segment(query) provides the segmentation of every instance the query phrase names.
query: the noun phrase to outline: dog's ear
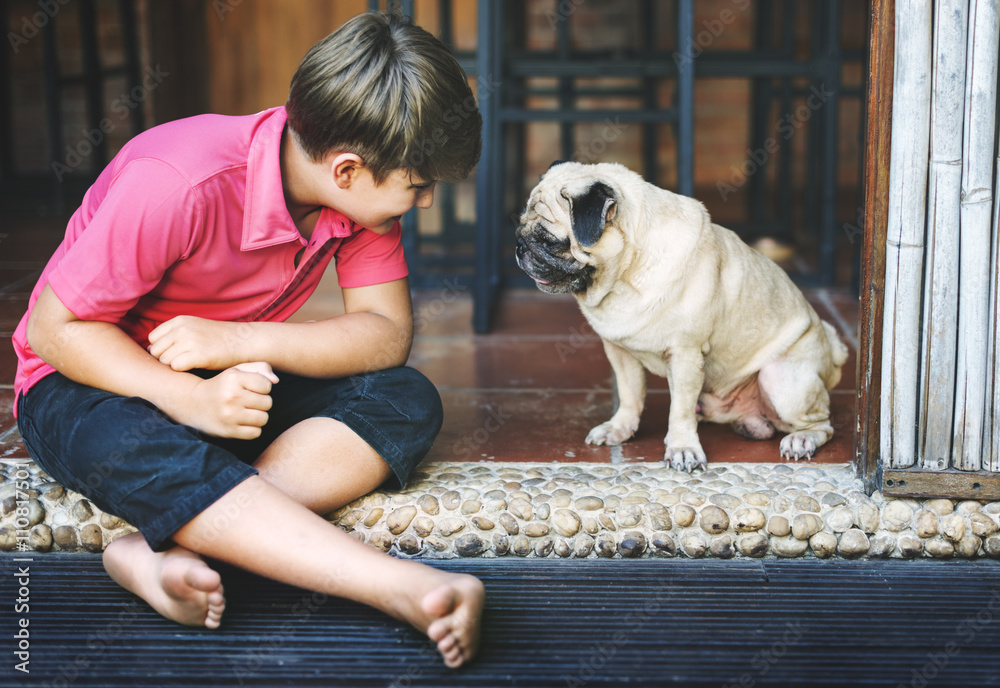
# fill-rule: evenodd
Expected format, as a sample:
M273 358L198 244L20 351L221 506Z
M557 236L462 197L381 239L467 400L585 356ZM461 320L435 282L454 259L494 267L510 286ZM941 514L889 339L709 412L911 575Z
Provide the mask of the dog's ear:
M571 212L572 224L572 230L579 244L586 247L592 246L600 240L606 225L616 214L618 200L610 187L602 182L595 182L586 192L574 198L568 197Z

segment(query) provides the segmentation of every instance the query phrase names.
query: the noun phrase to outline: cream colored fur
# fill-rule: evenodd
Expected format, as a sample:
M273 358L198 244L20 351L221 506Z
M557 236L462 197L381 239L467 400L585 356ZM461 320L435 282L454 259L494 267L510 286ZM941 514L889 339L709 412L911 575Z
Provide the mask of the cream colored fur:
M622 165L563 163L551 168L532 192L518 229L520 265L547 291L564 291L561 270L545 266L551 248L538 241L540 230L570 244L559 260L567 275L590 275L589 287L574 292L585 317L601 339L615 374L619 405L612 418L589 431L588 443L618 445L635 435L644 406L647 370L668 380L671 396L665 458L674 468L690 470L707 462L697 434L698 419L732 423L737 431L749 437L767 438L775 429L787 433L779 447L785 458L808 458L832 436L828 391L837 384L848 352L831 325L821 320L785 272L728 230L712 223L702 203L653 186ZM611 191L599 240L585 247L574 232L573 204L582 205L596 181Z

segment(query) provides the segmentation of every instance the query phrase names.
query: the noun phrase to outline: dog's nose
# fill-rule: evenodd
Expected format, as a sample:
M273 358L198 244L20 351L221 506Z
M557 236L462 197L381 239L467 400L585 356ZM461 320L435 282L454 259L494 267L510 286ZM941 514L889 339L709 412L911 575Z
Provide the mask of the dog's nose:
M515 244L515 253L517 256L521 256L528 251L527 245L523 237L517 236Z

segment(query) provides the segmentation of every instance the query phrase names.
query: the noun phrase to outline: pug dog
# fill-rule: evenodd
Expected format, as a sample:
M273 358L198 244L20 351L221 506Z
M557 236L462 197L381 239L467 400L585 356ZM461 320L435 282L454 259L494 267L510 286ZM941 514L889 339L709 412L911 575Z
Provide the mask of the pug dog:
M632 438L638 428L646 396L646 371L667 378L671 396L664 459L672 468L689 471L705 467L707 460L697 432L699 420L730 424L733 430L746 438L769 439L778 431L788 434L780 442L780 455L788 460L809 459L832 435L828 391L836 386L849 352L829 323L822 321L783 269L742 241L734 232L712 223L703 204L652 185L621 164L555 162L532 191L516 232L516 261L544 293L573 293L588 322L600 337L614 373L619 405L609 420L591 429L585 441L598 445L618 445Z

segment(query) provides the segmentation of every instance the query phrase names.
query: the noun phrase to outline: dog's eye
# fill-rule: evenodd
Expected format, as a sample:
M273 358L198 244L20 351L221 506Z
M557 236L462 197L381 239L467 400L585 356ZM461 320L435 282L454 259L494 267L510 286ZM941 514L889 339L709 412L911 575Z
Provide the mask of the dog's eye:
M540 225L535 228L536 239L550 248L565 251L569 249L570 243L568 239L561 239L557 237Z

